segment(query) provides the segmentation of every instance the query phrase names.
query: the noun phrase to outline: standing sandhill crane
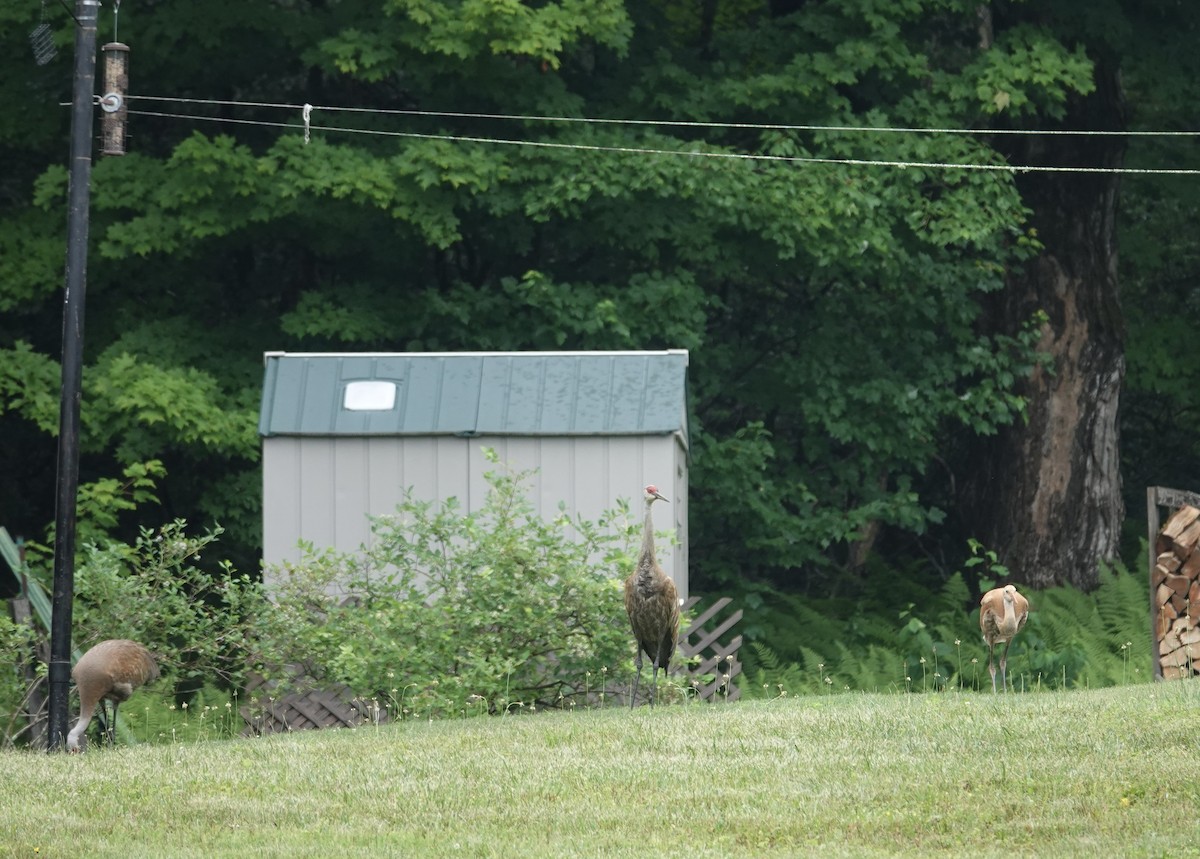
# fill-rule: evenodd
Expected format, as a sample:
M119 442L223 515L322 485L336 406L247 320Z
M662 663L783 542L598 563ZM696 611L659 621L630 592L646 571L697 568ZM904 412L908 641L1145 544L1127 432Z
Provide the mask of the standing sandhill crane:
M1002 687L1007 691L1006 676L1006 659L1009 646L1012 640L1023 627L1027 619L1029 608L1027 599L1023 596L1011 584L1004 587L990 590L981 598L980 625L984 641L989 646L989 658L988 669L991 676L994 694L996 690L996 670L993 662L994 648L996 644L1003 643L1004 647L999 662Z
M80 742L91 720L97 703L101 703L102 715L110 744L114 739L116 713L119 703L128 700L135 689L158 678L159 669L148 649L136 642L124 639L102 641L89 649L79 660L71 672L80 696L80 718L68 735L68 749L72 752L80 752ZM112 701L112 715L108 716L105 701Z
M642 544L635 571L624 581L625 604L637 645L637 676L631 701L631 708L635 705L643 663L643 653L651 658L653 667L653 686L649 698L650 706L654 704L658 669L662 668L665 676L677 644L680 616L678 593L674 582L665 573L656 560L653 535L652 506L656 500L668 501L653 484L645 487L645 518Z

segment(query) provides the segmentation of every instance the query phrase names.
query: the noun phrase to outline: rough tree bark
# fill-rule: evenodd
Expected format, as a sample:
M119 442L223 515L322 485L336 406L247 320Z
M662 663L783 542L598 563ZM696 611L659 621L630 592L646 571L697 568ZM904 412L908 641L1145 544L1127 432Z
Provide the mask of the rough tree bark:
M1050 367L1037 370L1020 389L1028 401L1028 420L982 442L964 487L963 509L973 534L998 555L1016 581L1038 588L1068 583L1088 590L1097 584L1099 564L1116 557L1123 514L1118 447L1118 398L1124 375L1123 324L1116 273L1117 252L1114 229L1118 191L1116 174L1034 173L1017 180L1045 250L1021 270L1011 272L1006 289L989 311L988 325L1012 334L1039 309L1048 315L1038 349L1051 355ZM1125 145L1121 137L1032 136L1010 145L1012 164L1118 167L1123 163ZM1096 57L1096 91L1071 104L1063 129L1118 130L1125 128L1125 106L1116 62Z

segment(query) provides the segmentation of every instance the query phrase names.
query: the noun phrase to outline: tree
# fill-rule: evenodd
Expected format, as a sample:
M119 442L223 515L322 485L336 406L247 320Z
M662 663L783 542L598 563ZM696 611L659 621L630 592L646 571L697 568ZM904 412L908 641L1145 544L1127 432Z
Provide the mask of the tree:
M1044 249L1029 265L1014 270L989 319L994 331L1012 330L1038 308L1049 314L1038 346L1051 360L1018 388L1029 405L1028 421L1009 426L975 449L965 497L973 532L995 548L1018 579L1037 587L1068 583L1090 590L1097 585L1099 566L1117 558L1127 500L1141 508L1146 477L1133 481L1128 494L1122 495L1121 450L1132 449L1137 461L1162 443L1147 437L1134 446L1120 445L1120 402L1126 370L1127 329L1118 276L1118 232L1121 192L1136 199L1162 180L1137 175L1126 179L1114 173L1029 173L1017 181ZM1093 66L1092 85L1070 98L1049 128L1058 131L1123 132L1131 128L1160 129L1188 125L1175 95L1166 106L1159 100L1165 77L1194 81L1191 45L1197 26L1196 10L1169 3L1122 3L1081 14L1077 3L1039 5L994 4L996 33L1040 26L1087 55ZM1095 136L1027 136L1008 148L1014 163L1114 170L1125 166L1127 137L1110 134ZM1141 288L1134 291L1134 318L1142 326L1128 342L1138 369L1133 394L1162 387L1149 372L1178 376L1187 362L1145 362L1158 351L1170 313L1160 296ZM1162 168L1137 152L1179 153L1178 147L1135 139L1134 155L1145 167ZM1178 398L1182 415L1188 410L1185 384L1166 401ZM1178 224L1166 222L1155 242L1179 229ZM1146 249L1126 240L1126 247L1144 260ZM1173 206L1163 213L1178 218L1185 213ZM1126 85L1133 86L1135 99L1127 102ZM1147 317L1145 303L1160 309ZM1161 429L1172 432L1169 419Z
M1017 181L1043 248L1027 265L1014 269L987 322L998 331L1012 330L1040 310L1048 315L1037 347L1050 358L1017 388L1028 404L1027 420L1006 427L985 442L966 483L968 505L975 532L996 550L1017 579L1038 588L1067 583L1086 588L1095 587L1100 564L1116 558L1124 514L1120 480L1117 418L1119 394L1124 376L1123 321L1117 285L1115 233L1118 181L1115 173L1037 172ZM1110 45L1092 43L1089 57L1093 65L1092 84L1069 98L1058 114L1054 130L1116 132L1128 127L1118 62ZM1126 141L1120 136L1029 136L1009 146L1013 163L1053 167L1114 169L1122 166ZM1065 24L1044 10L1002 8L993 18L998 32L1017 30L1048 18L1062 30Z
M212 1L124 10L121 35L133 47L131 154L99 162L94 172L85 405L85 479L116 475L134 463L161 460L164 514L226 529L226 543L254 556L258 515L255 414L265 349L427 350L687 347L692 350L694 570L698 588L741 588L746 580L794 590L843 588L873 549L907 553L918 540L936 557L990 520L983 507L965 524L954 513L972 439L1041 420L1033 371L1039 309L1061 327L1061 310L1025 292L1033 275L1084 238L1055 235L1053 184L1024 183L999 167L1024 155L988 129L1069 123L1093 95L1097 64L1059 20L1001 20L983 51L976 3L963 0L690 3L679 0L464 4L427 0L356 0L251 4ZM0 306L21 322L0 332L0 430L33 450L53 433L65 169L44 156L7 180L0 210ZM50 519L47 457L0 460L0 470L29 489L21 515L35 527ZM35 11L0 0L3 15L32 22ZM1009 496L975 492L976 501L1020 510ZM305 140L299 105L316 104ZM17 149L20 134L6 125L0 145ZM157 95L198 100L187 105L149 100ZM976 130L936 135L914 128Z

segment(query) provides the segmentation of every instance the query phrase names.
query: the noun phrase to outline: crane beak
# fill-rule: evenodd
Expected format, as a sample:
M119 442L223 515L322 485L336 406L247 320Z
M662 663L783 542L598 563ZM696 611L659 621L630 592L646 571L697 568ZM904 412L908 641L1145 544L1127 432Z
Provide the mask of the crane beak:
M661 493L655 492L652 496L665 502L670 503L669 500L664 497Z

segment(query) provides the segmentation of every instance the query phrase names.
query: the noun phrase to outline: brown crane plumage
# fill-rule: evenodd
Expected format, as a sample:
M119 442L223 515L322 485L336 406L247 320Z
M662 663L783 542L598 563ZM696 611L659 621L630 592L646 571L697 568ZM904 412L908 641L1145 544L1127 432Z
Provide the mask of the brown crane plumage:
M653 484L645 487L645 518L642 544L635 571L626 579L624 586L626 608L637 646L636 664L637 672L631 703L631 709L636 702L643 664L643 653L652 660L653 671L652 676L653 686L649 695L649 703L653 707L659 667L663 670L665 676L677 644L680 616L678 593L673 581L663 570L656 560L653 535L652 506L658 500L667 501Z
M135 689L158 678L159 669L149 650L139 643L124 638L100 642L87 651L79 660L71 672L80 696L80 716L74 728L69 732L67 741L68 749L73 752L80 751L80 742L91 720L98 702L104 711L102 715L109 742L113 742L117 708L120 703L129 699ZM104 701L112 701L112 714L108 715Z
M984 641L989 647L988 669L992 680L993 692L997 692L996 679L996 668L993 661L995 646L1000 643L1004 645L999 662L1002 687L1007 691L1006 672L1006 659L1010 642L1024 626L1028 616L1029 606L1027 599L1011 585L990 590L981 598L980 626Z

